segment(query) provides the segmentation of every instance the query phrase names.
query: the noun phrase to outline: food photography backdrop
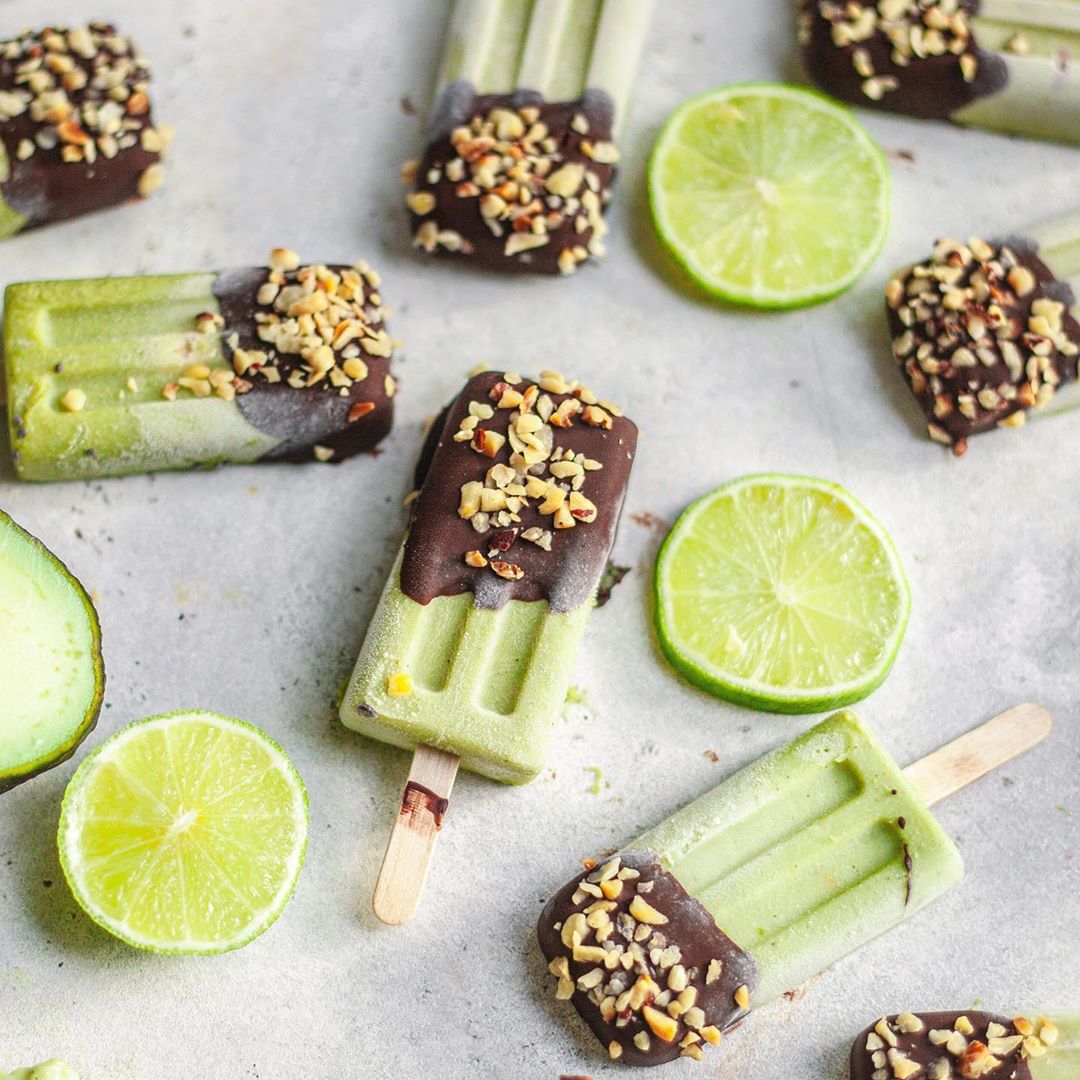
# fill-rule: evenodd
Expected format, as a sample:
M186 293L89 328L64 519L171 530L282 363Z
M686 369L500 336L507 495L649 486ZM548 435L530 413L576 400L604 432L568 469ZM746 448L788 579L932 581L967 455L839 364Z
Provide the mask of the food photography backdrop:
M607 261L568 280L502 277L420 259L411 251L399 167L418 154L448 6L433 0L171 2L0 0L0 39L28 26L109 18L152 60L155 118L177 129L164 190L145 202L22 235L0 245L0 282L259 265L273 246L294 248L305 262L367 260L380 271L398 352L397 422L378 452L335 465L276 465L43 486L16 483L6 452L0 471L0 506L52 548L92 592L101 617L108 684L99 726L75 759L0 799L0 1067L62 1056L88 1080L376 1077L556 1079L559 1075L622 1076L554 988L534 939L538 911L584 856L623 844L814 720L740 710L690 687L663 662L652 632L650 574L663 533L690 501L724 481L758 470L807 473L843 483L892 533L910 580L913 602L908 634L889 679L856 709L901 763L908 763L1018 701L1040 701L1058 720L1049 742L943 803L935 812L967 861L963 884L896 930L755 1015L704 1062L677 1061L648 1075L840 1080L851 1037L876 1016L906 1009L1080 1010L1080 772L1077 512L1080 411L978 438L962 460L925 438L925 422L891 358L882 295L891 268L924 256L937 236L1000 235L1080 206L1080 151L864 112L865 125L888 155L894 183L893 225L883 253L853 290L825 305L778 315L718 306L686 285L656 241L643 184L648 151L666 115L686 97L726 82L795 78L793 12L786 0L664 0L655 15L625 130ZM556 367L624 406L642 432L614 560L631 571L591 620L544 774L520 789L461 774L418 917L404 928L377 923L369 902L410 755L345 731L335 709L401 535L423 426L477 365L530 372ZM286 749L310 789L311 826L306 868L280 922L245 950L214 958L168 958L137 952L97 927L76 908L57 862L55 833L63 787L88 749L141 716L184 707L208 708L258 724Z

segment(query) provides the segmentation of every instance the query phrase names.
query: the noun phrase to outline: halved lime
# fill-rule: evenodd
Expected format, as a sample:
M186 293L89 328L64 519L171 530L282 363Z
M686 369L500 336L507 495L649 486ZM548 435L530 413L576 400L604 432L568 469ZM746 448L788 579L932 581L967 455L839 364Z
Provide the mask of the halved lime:
M811 713L848 705L864 698L884 680L898 652L910 611L910 593L895 547L879 523L842 487L824 480L767 473L732 481L698 500L683 513L661 548L655 574L656 614L660 644L671 663L694 684L726 700L771 712Z
M203 711L183 711L157 716L132 724L101 745L77 770L65 794L58 835L61 864L76 899L91 918L130 945L162 953L217 953L241 947L265 931L284 909L298 877L306 849L308 809L305 785L281 748L258 729L241 721Z
M653 221L662 240L697 283L710 293L728 301L762 308L791 308L821 301L844 291L864 273L882 247L889 225L891 180L885 158L851 110L813 92L787 85L750 83L719 88L685 102L668 119L653 150L648 174Z

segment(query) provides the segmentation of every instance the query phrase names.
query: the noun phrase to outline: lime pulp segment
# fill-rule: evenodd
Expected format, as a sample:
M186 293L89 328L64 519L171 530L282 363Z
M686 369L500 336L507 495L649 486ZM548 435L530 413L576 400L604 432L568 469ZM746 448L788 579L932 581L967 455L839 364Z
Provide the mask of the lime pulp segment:
M244 945L271 926L289 899L303 863L307 833L307 795L301 779L281 749L256 727L211 712L194 711L166 714L130 725L98 748L78 769L65 796L59 830L60 862L77 901L94 920L130 945L164 953L218 953Z
M910 595L895 547L878 522L841 487L821 480L773 474L735 480L700 499L684 512L661 549L655 576L657 629L663 650L676 669L701 688L736 703L775 712L801 713L822 711L862 700L885 679L898 651L909 615Z
M778 84L746 84L716 89L686 102L673 113L662 130L650 160L649 187L653 219L662 240L698 284L721 299L757 307L791 308L824 300L846 289L863 274L884 243L889 223L891 181L884 156L851 111L811 91Z

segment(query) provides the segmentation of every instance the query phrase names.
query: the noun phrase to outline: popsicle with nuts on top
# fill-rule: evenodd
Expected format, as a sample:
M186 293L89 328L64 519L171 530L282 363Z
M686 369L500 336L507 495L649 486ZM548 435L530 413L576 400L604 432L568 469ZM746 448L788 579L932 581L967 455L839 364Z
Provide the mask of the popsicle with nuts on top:
M799 0L799 36L804 64L814 81L827 92L847 102L925 118L946 119L1008 133L1080 144L1080 0Z
M407 164L403 177L413 187L406 199L412 218L415 246L426 252L471 256L476 263L495 270L570 274L590 258L604 255L605 215L619 155L616 143L648 30L654 0L454 0L423 160Z
M419 488L407 536L387 582L341 706L342 723L370 737L416 751L375 898L375 913L386 922L404 922L415 912L434 840L443 818L458 765L506 783L525 783L540 771L554 724L564 703L574 662L614 539L636 446L637 428L620 410L582 384L549 371L532 381L513 373L487 372L474 376L432 429L418 471Z
M95 22L83 27L52 26L36 32L27 30L0 44L0 240L24 229L74 217L150 194L163 184L162 158L171 139L171 128L153 124L148 84L150 77L148 64L131 42L107 23Z
M753 1008L771 1001L907 919L955 884L964 872L958 851L927 807L1046 738L1053 722L1038 705L1014 708L902 771L852 713L838 714L742 770L613 856L593 859L543 908L538 929L541 948L557 981L556 997L571 1000L612 1057L634 1065L655 1065L683 1055L699 1059Z
M1075 1080L1080 1074L1080 1018L1049 1018L1037 1012L1009 1017L981 1011L905 1013L882 1017L854 1039L850 1059L850 1080Z
M930 258L897 272L888 283L886 297L893 352L906 381L927 417L930 437L962 456L971 436L991 429L1020 427L1031 413L1061 411L1080 402L1077 379L1080 345L1080 219L1078 214L999 241L971 240L966 244L951 239L939 240Z
M235 462L339 460L373 448L392 427L394 383L390 370L392 342L385 328L377 275L367 266L302 265L295 252L275 248L268 266L206 273L15 284L5 291L4 358L11 443L18 475L25 480L71 480Z

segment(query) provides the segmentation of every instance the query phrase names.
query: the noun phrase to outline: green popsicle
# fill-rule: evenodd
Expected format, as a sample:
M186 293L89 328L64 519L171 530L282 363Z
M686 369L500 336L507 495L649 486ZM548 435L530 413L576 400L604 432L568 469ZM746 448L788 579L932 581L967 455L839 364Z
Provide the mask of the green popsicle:
M376 913L387 922L405 922L416 909L435 832L441 824L458 765L505 783L525 783L541 770L551 732L566 695L577 651L614 538L636 445L636 428L614 404L599 400L587 387L547 371L535 382L511 373L487 372L474 376L432 429L421 461L410 529L390 575L340 708L344 725L383 742L415 750L414 764L391 843L376 899Z
M390 430L394 384L388 370L391 344L383 323L377 276L368 268L301 266L295 253L276 248L268 269L19 284L8 286L5 300L4 347L11 440L20 479L44 481L82 479L231 462L337 460L371 448Z
M963 868L958 851L887 752L852 713L840 713L738 773L635 841L630 848L658 853L661 862L714 916L725 933L755 957L761 976L752 1001L758 1006L797 986L838 959L910 917L961 879Z
M804 61L812 78L826 91L850 103L926 118L945 119L1013 134L1080 144L1080 82L1074 61L1080 47L1080 0L845 0L800 0L799 37Z
M963 869L959 853L927 807L1044 739L1053 724L1048 714L1036 705L1016 707L902 771L852 713L839 713L729 778L611 857L586 860L586 875L578 874L549 901L539 920L540 945L558 981L557 996L573 1003L612 1056L631 1064L656 1064L681 1055L697 1057L749 1011L789 991L931 903L960 879Z

